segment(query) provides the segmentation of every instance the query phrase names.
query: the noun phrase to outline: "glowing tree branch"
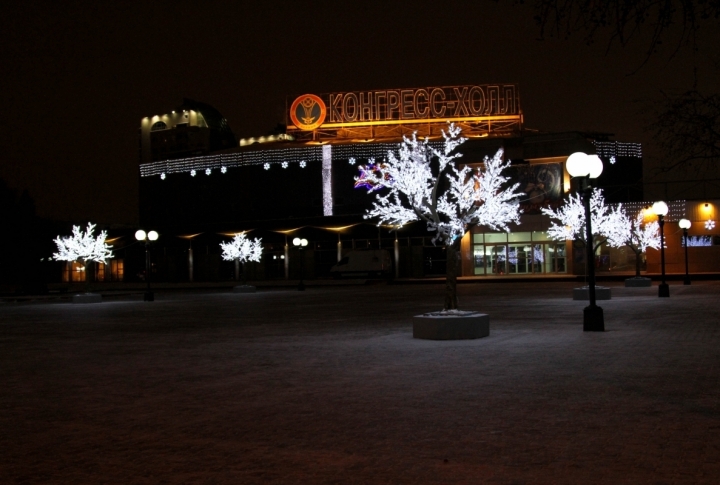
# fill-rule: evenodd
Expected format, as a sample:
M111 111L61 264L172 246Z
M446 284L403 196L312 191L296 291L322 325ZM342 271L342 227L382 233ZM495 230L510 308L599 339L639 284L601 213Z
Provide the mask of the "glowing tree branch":
M516 191L518 184L503 189L509 179L501 174L510 164L502 160L503 151L499 150L493 158L484 158L485 169L474 170L467 166L456 168L455 161L461 154L452 152L466 140L459 136L461 130L451 123L447 132L443 132L444 146L442 151L431 148L427 139L419 141L414 133L411 138L405 137L397 155L389 151L388 160L369 169L361 166L361 176L356 178L356 186L363 185L369 187L369 194L387 187L387 192L383 195L377 193L373 208L365 214L365 219L374 218L381 224L400 226L413 221L422 220L427 224L428 230L435 233L433 242L447 245L447 269L445 310L457 310L457 256L462 236L475 225L484 225L494 229L507 230L509 223L519 223L519 210L518 199L522 194Z
M625 244L636 254L636 277L640 277L641 261L641 256L648 248L659 249L660 245L659 225L657 221L645 222L642 211L633 219L626 217L628 226L627 233L628 238Z
M112 257L111 246L104 244L107 236L106 231L102 231L96 238L93 234L96 224L88 223L86 231L82 231L79 226L73 226L73 232L72 236L63 237L59 236L54 240L58 248L58 252L53 254L53 258L58 261L79 262L83 264L85 273L86 289L88 288L89 278L87 273L88 269L88 265L90 261L105 263L107 258Z
M262 255L262 248L261 239L257 238L253 240L246 238L245 234L236 234L230 243L220 243L222 250L222 259L229 261L237 261L243 265L243 284L245 284L246 277L245 264L248 261L259 262Z
M594 188L590 199L591 221L593 236L592 246L595 251L605 242L612 247L623 247L629 239L629 226L627 218L621 206L613 207L606 205L601 189ZM587 244L585 232L585 214L582 199L579 194L571 194L568 199L567 203L556 210L545 208L541 209L542 213L559 222L553 222L548 230L549 238L559 241L572 240L580 240Z

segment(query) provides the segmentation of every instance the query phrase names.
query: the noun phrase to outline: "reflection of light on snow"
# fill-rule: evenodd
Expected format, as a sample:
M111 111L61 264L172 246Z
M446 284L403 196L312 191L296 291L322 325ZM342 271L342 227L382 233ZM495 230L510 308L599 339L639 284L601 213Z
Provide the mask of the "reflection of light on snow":
M705 247L712 246L712 236L687 236L687 247ZM682 244L684 248L685 242L683 237Z
M706 230L710 230L714 229L715 225L715 221L713 220L707 220L705 223L705 228Z

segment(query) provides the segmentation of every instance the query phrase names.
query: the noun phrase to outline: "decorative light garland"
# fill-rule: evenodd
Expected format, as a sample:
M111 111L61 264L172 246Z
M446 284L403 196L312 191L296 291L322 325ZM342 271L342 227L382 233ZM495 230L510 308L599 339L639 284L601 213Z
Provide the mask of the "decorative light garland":
M627 143L616 141L592 141L596 148L597 155L603 158L618 157L625 157L642 158L642 145L639 143Z
M172 160L166 160L148 163L140 165L140 177L159 176L163 173L167 174L176 173L186 173L195 171L219 168L241 167L255 165L268 166L285 162L289 164L304 162L321 162L323 146L305 146L305 147L240 151L240 152L201 156Z

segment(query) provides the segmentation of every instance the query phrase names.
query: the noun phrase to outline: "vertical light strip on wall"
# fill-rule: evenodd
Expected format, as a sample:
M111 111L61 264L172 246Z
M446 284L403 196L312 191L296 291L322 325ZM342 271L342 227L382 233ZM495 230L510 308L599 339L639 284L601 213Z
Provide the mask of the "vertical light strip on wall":
M323 208L324 216L333 216L332 183L332 146L328 144L322 147L322 151L323 155L322 160L323 195Z

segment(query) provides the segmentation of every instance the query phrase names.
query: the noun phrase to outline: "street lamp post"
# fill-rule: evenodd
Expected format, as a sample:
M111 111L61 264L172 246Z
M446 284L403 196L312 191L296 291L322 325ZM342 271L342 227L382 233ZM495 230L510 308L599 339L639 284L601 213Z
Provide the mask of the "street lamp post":
M660 243L661 261L661 282L659 286L658 295L660 297L669 297L669 287L666 281L665 274L664 231L664 223L665 225L664 217L668 212L668 207L666 203L662 201L659 201L654 203L652 208L654 212L658 217L660 229L660 235L661 239Z
M304 259L302 256L303 252L302 251L308 244L307 239L295 237L292 242L294 246L300 250L301 272L301 277L300 281L298 285L298 291L305 291L305 286L303 281L304 277Z
M683 229L683 233L685 250L685 277L683 283L685 285L690 285L691 283L689 276L688 267L688 230L691 226L691 221L684 218L679 221L679 227Z
M144 241L145 245L145 254L147 290L144 295L144 301L148 301L150 302L154 301L154 294L151 290L150 276L151 272L150 244L159 238L157 231L150 231L146 233L143 229L136 231L135 236L138 241Z
M589 180L598 178L603 170L603 163L597 155L589 155L577 151L569 156L566 163L566 169L571 176L579 179L585 212L586 236L586 254L588 278L588 285L589 305L584 309L583 326L583 331L604 331L604 316L602 308L596 305L595 270L591 215L590 202L593 190Z

